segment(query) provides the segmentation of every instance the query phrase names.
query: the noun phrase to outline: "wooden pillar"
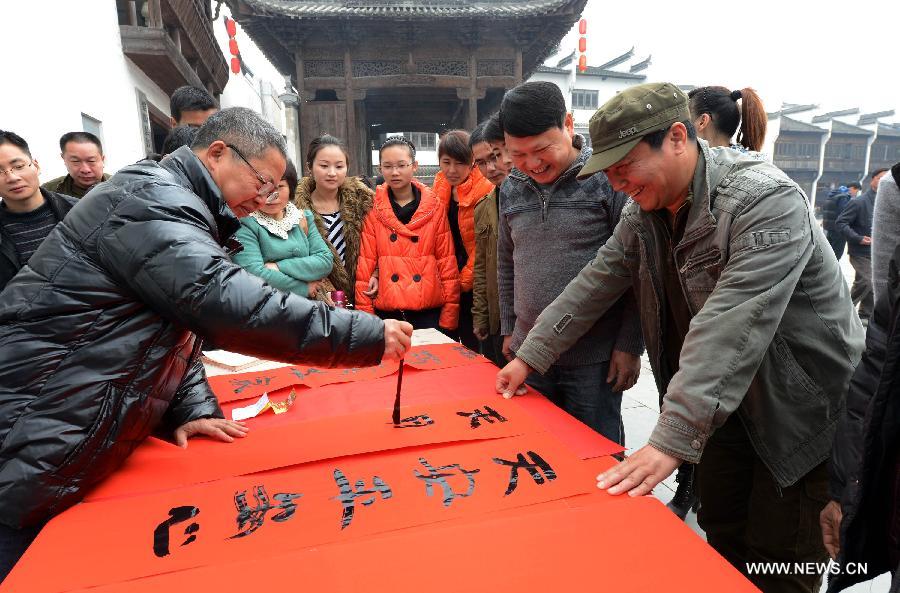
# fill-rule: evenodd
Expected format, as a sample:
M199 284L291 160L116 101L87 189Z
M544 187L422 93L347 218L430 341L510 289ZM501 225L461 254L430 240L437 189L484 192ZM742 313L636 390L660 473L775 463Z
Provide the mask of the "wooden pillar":
M297 120L298 148L298 161L295 165L301 177L310 173L307 169L305 161L306 148L311 140L308 136L308 131L303 127L302 120L302 115L303 103L306 92L304 84L304 63L301 54L301 50L297 49L294 54L296 67L296 87L299 101L296 116Z
M477 78L477 57L473 48L469 58L469 70L470 86L469 90L470 94L468 101L468 110L466 116L466 130L471 132L478 125L478 118L477 103L478 99Z
M129 25L134 26L138 26L136 0L128 0L128 19Z
M347 131L346 141L352 155L358 154L358 146L360 141L356 123L356 113L353 86L352 58L350 49L346 48L344 54L345 97L343 99L345 103ZM357 175L360 164L357 159L353 159L348 168L348 172L352 172Z

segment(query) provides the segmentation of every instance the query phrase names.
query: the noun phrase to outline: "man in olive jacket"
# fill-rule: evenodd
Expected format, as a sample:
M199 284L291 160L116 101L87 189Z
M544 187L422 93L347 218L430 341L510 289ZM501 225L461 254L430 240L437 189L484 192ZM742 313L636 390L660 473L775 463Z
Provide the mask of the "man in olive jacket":
M226 250L239 221L271 197L285 169L285 145L278 131L249 109L237 108L220 111L199 129L193 148L182 147L159 163L144 161L124 169L80 200L0 295L0 580L4 577L44 522L83 498L85 491L113 472L152 431L185 447L187 438L199 434L227 441L246 434L246 426L226 420L206 380L200 357L200 336L211 338L219 347L271 359L324 366L377 364L383 357L398 357L409 343L410 326L401 322L385 322L364 313L339 310L277 290L232 263Z
M612 494L645 495L684 461L698 464L699 522L712 546L764 591L818 591L820 575L760 574L747 564L755 562L827 562L818 527L818 514L828 497L826 464L837 421L843 410L848 382L863 349L863 331L838 264L799 187L775 166L726 148L712 148L695 136L684 94L673 84L655 83L630 87L595 112L589 127L595 153L580 175L604 169L614 188L633 197L608 243L541 315L512 362L497 375L497 390L510 397L531 369L543 371L631 286L638 296L646 344L659 391L665 394L661 413L647 445L597 479Z

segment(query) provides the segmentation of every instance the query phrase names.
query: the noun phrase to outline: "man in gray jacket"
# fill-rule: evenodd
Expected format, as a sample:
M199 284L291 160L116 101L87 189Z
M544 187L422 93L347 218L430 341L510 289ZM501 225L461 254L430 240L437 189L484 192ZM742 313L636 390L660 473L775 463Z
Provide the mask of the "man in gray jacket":
M626 195L613 190L602 171L579 178L579 173L592 152L574 132L572 115L566 113L564 97L556 85L548 82L527 82L507 92L502 102L499 118L514 167L500 189L497 251L500 322L505 356L517 350L541 311L555 299L609 238L628 199ZM634 295L629 290L587 329L550 366L530 378L528 383L569 413L609 439L624 445L624 429L621 416L622 391L631 387L637 379L642 349L640 323Z
M827 499L826 463L850 377L863 349L863 332L835 257L797 185L773 165L697 139L691 124L686 96L674 85L654 82L624 90L597 111L589 123L594 150L581 175L604 169L614 188L632 196L612 237L538 319L513 361L498 374L497 390L510 397L532 369L543 371L630 287L637 293L645 340L659 391L665 394L661 413L648 444L597 479L612 494L646 495L684 461L698 464L699 522L712 546L764 591L818 591L820 574L761 574L757 562L825 562L827 558L818 530L818 514Z

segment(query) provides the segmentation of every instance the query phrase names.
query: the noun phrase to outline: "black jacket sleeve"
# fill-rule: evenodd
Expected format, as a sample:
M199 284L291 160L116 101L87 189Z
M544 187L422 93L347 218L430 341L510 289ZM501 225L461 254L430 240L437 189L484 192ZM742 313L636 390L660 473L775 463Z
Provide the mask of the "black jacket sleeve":
M221 246L214 240L208 215L190 192L184 191L184 199L144 204L139 199L116 219L129 222L102 229L98 251L105 267L160 315L212 340L219 347L267 359L326 367L376 365L383 355L383 322L376 317L358 312L338 309L275 289L233 263Z
M204 367L199 354L199 347L200 341L198 340L191 365L185 377L174 396L161 422L156 431L157 436L170 440L174 431L179 427L194 420L205 418L225 418L218 402L207 381Z
M829 491L830 499L837 501L847 501L852 498L860 467L866 416L870 401L877 391L886 359L888 334L897 311L890 311L900 292L900 246L890 261L890 298L880 299L868 326L866 336L866 348L849 384L845 412L839 420L832 451Z

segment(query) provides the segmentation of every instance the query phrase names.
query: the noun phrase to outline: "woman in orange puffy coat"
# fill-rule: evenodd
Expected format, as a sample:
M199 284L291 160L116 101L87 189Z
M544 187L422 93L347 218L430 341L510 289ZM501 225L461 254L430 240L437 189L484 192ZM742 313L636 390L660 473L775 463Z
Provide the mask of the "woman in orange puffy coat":
M429 189L413 178L418 166L415 160L415 146L404 137L390 137L380 148L380 166L386 182L377 187L373 206L364 222L356 279L356 307L384 318L404 318L416 328L439 328L449 331L456 330L459 313L459 277L453 243L445 208ZM374 301L364 293L368 290L368 281L377 267L379 271L379 289Z
M472 291L475 254L474 209L479 202L493 192L494 187L474 165L473 153L469 143L470 134L463 130L452 130L443 135L438 147L440 171L435 178L433 190L445 208L455 248L457 267L460 273L461 290L459 328L454 336L470 349L479 351L479 342L473 332L472 314L473 296Z

